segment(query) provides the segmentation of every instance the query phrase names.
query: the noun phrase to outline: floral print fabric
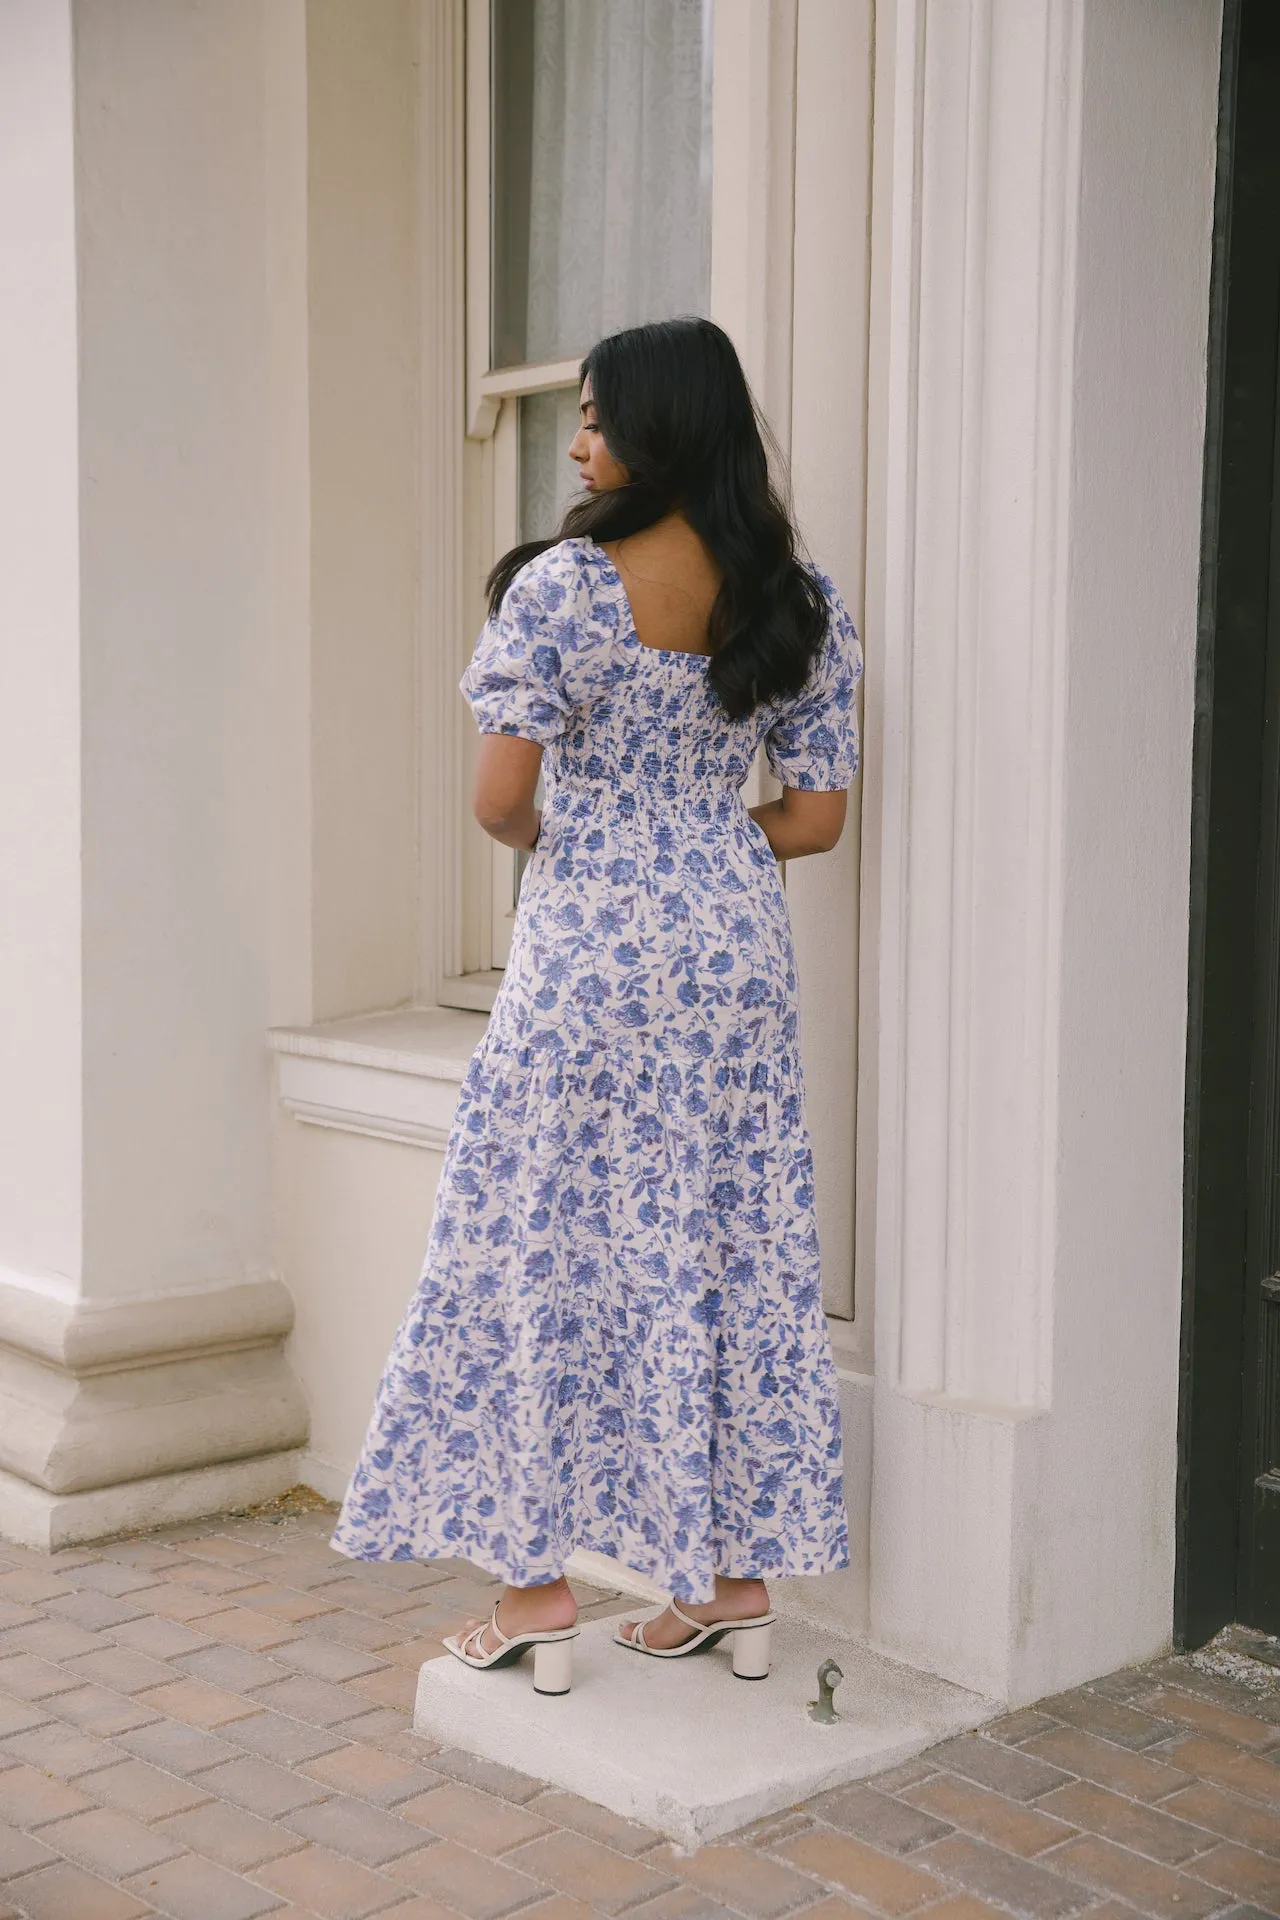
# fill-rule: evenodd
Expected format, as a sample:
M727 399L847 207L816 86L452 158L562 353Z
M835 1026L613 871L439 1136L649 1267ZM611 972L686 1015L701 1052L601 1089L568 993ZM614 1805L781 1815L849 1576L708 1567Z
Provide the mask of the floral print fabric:
M797 1046L796 980L786 903L773 855L739 792L760 742L776 777L794 789L843 790L857 769L858 642L829 581L830 630L803 693L737 722L726 717L707 682L705 657L648 649L636 637L622 580L592 540L564 540L524 568L484 631L462 686L482 731L519 735L544 745L545 802L540 839L524 877L509 966L459 1098L420 1284L400 1327L379 1389L369 1432L333 1541L358 1559L464 1557L518 1585L556 1578L575 1546L611 1555L690 1603L713 1597L715 1575L812 1575L848 1564L836 1382L822 1307L810 1155Z

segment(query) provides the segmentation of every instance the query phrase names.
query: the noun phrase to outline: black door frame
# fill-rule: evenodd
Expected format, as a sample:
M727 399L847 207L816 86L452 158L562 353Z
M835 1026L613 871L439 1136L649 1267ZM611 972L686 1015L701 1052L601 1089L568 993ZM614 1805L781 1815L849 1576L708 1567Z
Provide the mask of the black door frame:
M1242 1448L1251 1442L1251 1393L1245 1390L1250 1104L1259 972L1255 941L1264 749L1263 729L1280 295L1280 248L1275 234L1280 195L1280 98L1273 89L1280 29L1274 0L1225 0L1211 296L1193 782L1185 1164L1184 1260L1174 1629L1178 1647L1197 1647L1237 1616Z

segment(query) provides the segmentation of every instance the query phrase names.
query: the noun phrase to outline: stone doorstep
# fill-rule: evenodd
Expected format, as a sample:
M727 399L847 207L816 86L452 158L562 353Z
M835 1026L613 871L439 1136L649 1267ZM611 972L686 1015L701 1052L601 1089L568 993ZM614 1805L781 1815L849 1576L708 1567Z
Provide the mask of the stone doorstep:
M507 1669L476 1673L446 1654L419 1669L414 1732L435 1742L464 1749L565 1789L662 1833L687 1850L823 1791L893 1766L996 1715L999 1707L977 1695L889 1660L862 1645L789 1619L775 1626L773 1671L764 1683L741 1682L732 1675L728 1639L714 1650L683 1661L664 1662L629 1653L612 1642L616 1623L611 1618L587 1624L575 1644L573 1692L553 1699L533 1692L531 1658ZM820 1662L834 1657L845 1675L836 1695L839 1723L822 1727L808 1718Z

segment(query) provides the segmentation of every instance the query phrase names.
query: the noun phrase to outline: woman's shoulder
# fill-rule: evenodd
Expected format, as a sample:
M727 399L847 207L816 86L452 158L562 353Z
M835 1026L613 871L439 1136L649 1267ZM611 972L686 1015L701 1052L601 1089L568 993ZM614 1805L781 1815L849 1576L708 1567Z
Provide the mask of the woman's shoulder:
M625 670L620 638L622 625L616 595L611 593L607 559L593 540L576 537L558 541L533 557L513 578L502 606L501 624L517 636L516 644L553 668L568 698L575 704L611 687Z
M810 559L803 562L803 569L819 589L827 605L829 617L828 636L838 626L846 622L851 624L845 605L831 575Z
M821 592L827 607L827 627L815 664L843 661L856 680L862 673L861 647L853 619L831 576L810 560L806 570Z
M514 576L508 591L552 614L573 602L590 601L603 588L607 561L602 551L591 538L569 537L553 543L532 557Z

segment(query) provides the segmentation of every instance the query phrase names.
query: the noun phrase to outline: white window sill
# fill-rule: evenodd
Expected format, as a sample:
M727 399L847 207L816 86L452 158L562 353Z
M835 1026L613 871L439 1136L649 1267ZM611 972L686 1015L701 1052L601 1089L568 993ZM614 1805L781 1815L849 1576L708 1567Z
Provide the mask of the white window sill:
M302 1122L441 1151L447 1143L459 1087L472 1054L486 1028L484 1014L447 1008L407 1008L357 1016L309 1027L282 1027L269 1030L268 1043L277 1057L279 1097L286 1109Z
M486 1013L492 1010L497 991L504 977L502 970L492 969L461 976L445 977L440 986L440 1002L443 1009L469 1009Z

